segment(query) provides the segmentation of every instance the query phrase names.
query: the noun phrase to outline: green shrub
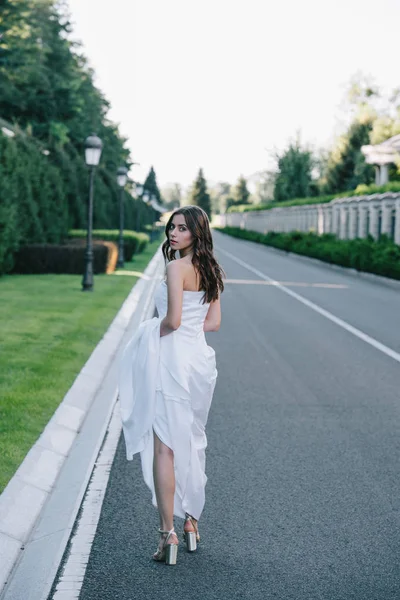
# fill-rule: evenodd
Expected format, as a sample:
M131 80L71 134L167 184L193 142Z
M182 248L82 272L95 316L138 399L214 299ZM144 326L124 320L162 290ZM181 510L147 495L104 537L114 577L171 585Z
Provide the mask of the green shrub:
M400 246L394 243L391 239L383 234L378 242L370 236L364 239L341 240L332 234L318 235L314 233L306 233L295 231L288 233L281 233L271 232L264 234L233 227L215 228L215 229L232 236L269 245L282 250L316 258L329 263L389 277L400 280Z
M66 245L42 244L33 244L21 247L15 255L15 263L12 272L20 274L44 274L48 273L57 274L83 274L85 262L85 254L86 248L84 244ZM117 260L117 248L114 243L106 242L95 242L93 245L93 274L108 273L115 269L115 265Z
M352 196L365 195L369 195L377 193L394 192L400 192L400 181L393 181L381 186L378 186L374 184L367 185L363 184L358 185L354 192L352 192L348 195Z
M124 232L124 257L127 262L131 261L134 254L138 254L144 251L149 241L149 236L145 233L126 230ZM119 237L119 230L94 230L92 233L94 239L114 242L118 245ZM79 239L86 240L86 230L70 230L67 236L71 239Z

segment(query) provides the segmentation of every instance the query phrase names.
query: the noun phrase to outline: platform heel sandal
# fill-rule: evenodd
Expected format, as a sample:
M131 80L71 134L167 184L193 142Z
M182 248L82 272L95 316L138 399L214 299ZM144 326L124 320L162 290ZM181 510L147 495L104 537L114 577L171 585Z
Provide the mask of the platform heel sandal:
M168 541L173 533L176 535L173 527L170 531L166 531L159 529L159 533L162 535L167 534L161 549L159 547L153 555L153 560L166 563L166 565L176 565L177 559L178 548L178 544L172 543L168 545Z
M198 527L197 522L192 516L185 512L185 523L190 522L194 529L194 531L184 531L183 537L187 547L188 552L193 552L197 550L197 543L201 540L198 531Z

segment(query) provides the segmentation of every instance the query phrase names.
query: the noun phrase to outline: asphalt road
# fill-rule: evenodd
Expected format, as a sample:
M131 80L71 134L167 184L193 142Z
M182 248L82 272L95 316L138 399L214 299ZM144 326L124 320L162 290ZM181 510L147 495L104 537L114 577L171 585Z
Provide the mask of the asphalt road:
M399 464L400 400L400 362L234 260L234 256L266 276L283 283L290 290L392 350L400 353L400 292L274 252L265 247L214 233L218 256L229 279L223 297L223 320L220 332L207 335L208 342L216 351L219 376L207 429L208 436L206 506L200 523L202 542L197 554L187 554L181 545L177 567L167 567L150 560L157 543L158 518L142 479L138 456L133 463L126 462L122 438L116 454L80 600L227 599L387 600L400 598L400 468Z

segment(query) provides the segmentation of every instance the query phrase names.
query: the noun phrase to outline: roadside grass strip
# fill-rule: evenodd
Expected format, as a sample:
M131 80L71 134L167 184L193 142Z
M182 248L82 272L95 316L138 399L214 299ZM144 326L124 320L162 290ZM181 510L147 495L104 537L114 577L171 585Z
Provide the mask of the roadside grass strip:
M94 292L81 292L81 276L69 275L19 275L5 276L0 279L0 329L1 333L0 352L0 489L1 493L43 430L96 346L104 335L139 276L144 271L160 244L159 239L151 244L122 269L110 275L98 275L94 277ZM123 272L125 276L117 276Z

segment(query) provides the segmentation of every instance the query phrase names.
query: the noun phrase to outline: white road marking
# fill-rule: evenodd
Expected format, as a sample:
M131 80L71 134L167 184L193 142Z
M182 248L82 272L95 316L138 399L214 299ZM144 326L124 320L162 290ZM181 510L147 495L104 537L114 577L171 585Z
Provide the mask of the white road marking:
M219 246L215 246L218 252L225 255L235 262L269 283L313 310L341 327L347 331L388 356L396 361L400 363L400 354L358 329L314 303L293 291L252 266Z
M343 284L317 283L300 282L280 281L279 284L287 286L296 287L318 287L336 289L346 289L350 286ZM258 280L248 279L225 279L223 283L230 284L260 285L274 285L274 282Z
M97 459L82 506L82 510L76 530L70 541L70 550L68 558L64 564L62 573L57 582L56 589L52 597L53 600L74 600L78 598L82 587L91 549L100 515L111 468L122 428L119 407L119 402L116 402L107 432L105 441Z

